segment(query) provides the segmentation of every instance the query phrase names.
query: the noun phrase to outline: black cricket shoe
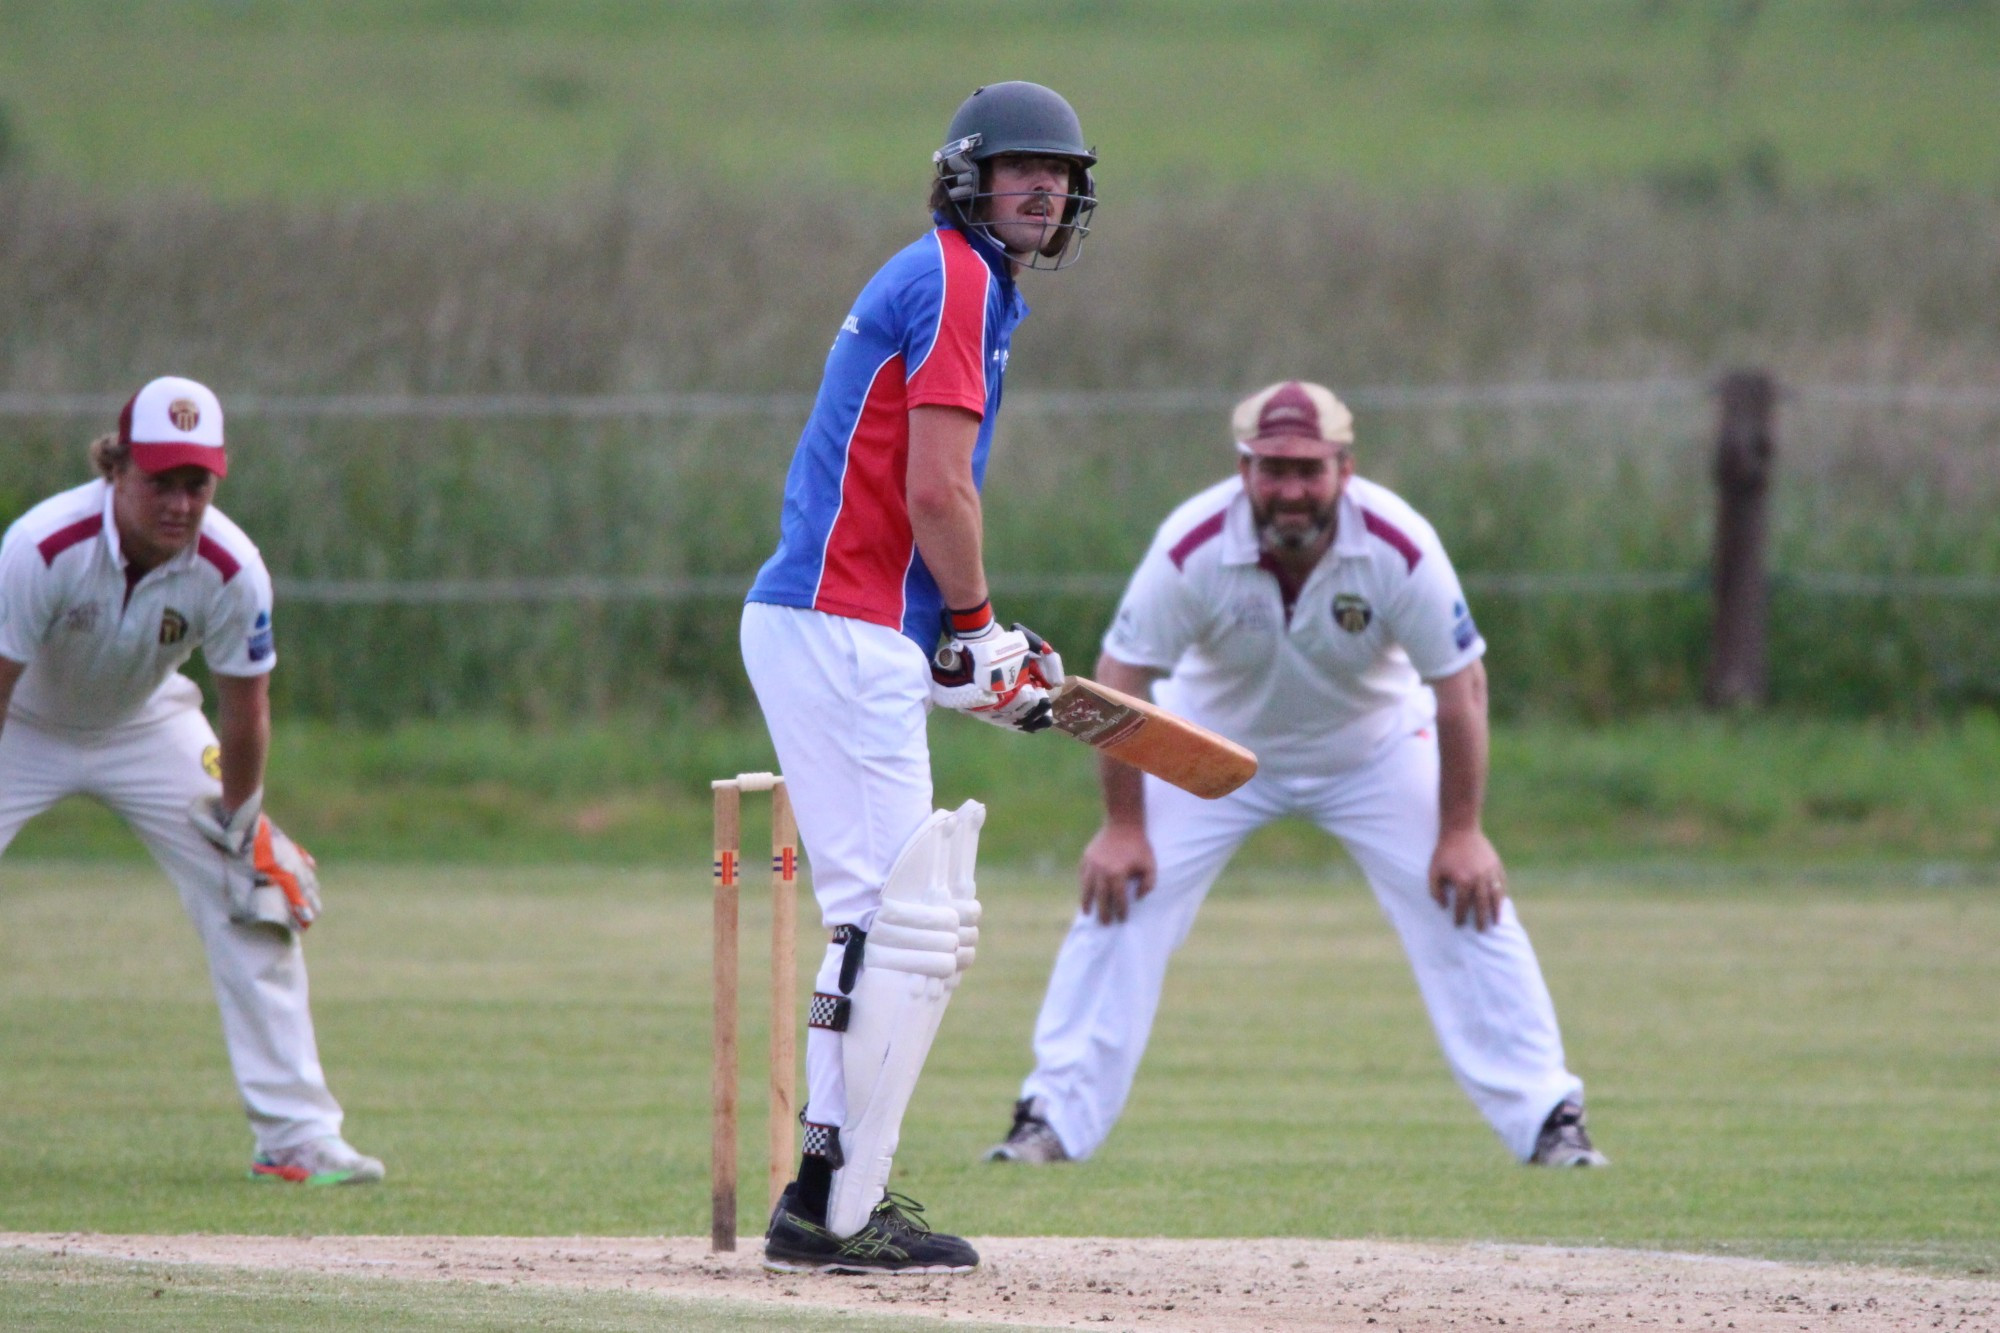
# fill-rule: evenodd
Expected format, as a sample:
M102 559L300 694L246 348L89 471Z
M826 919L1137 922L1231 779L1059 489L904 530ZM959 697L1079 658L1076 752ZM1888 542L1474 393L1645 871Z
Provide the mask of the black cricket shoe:
M978 1253L961 1238L933 1232L921 1219L922 1207L904 1196L887 1193L858 1232L842 1239L795 1211L794 1186L787 1186L774 1212L766 1238L764 1268L778 1272L950 1274L970 1271L978 1266Z
M1034 1099L1023 1098L1015 1102L1012 1125L1004 1140L986 1151L982 1160L1042 1164L1065 1162L1070 1159L1059 1138L1047 1119L1038 1113Z
M1594 1147L1588 1131L1583 1106L1574 1100L1566 1100L1551 1111L1540 1130L1535 1148L1529 1160L1530 1165L1557 1167L1603 1167L1609 1165L1609 1159Z

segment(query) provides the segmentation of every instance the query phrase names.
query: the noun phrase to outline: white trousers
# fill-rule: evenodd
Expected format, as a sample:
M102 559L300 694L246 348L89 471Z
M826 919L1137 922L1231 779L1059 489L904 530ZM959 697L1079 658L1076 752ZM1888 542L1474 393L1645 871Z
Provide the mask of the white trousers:
M807 609L748 602L742 616L740 640L745 664L791 796L814 891L825 927L871 928L895 859L933 812L933 795L926 727L929 708L929 666L923 652L897 630ZM847 1118L839 1033L810 1027L807 1036L808 1121L839 1129ZM829 946L815 989L838 994L839 951Z
M1134 904L1126 922L1105 925L1080 913L1059 951L1034 1035L1036 1066L1021 1095L1035 1098L1071 1157L1087 1158L1103 1143L1124 1108L1152 1028L1170 956L1184 942L1206 893L1243 840L1258 827L1286 815L1303 815L1342 841L1365 875L1384 914L1399 934L1446 1059L1457 1080L1512 1153L1526 1161L1547 1114L1565 1099L1582 1095L1582 1082L1567 1070L1554 1009L1528 937L1508 901L1499 922L1483 931L1460 926L1429 897L1427 875L1438 832L1439 758L1433 729L1400 735L1362 768L1330 778L1258 777L1231 796L1206 802L1148 777L1145 786L1147 828L1159 869L1155 889Z
M45 730L12 716L0 732L0 853L25 823L69 795L84 794L100 800L128 823L172 881L206 951L229 1058L259 1151L275 1151L340 1132L343 1113L325 1084L310 1014L306 968L299 943L270 928L238 925L227 920L223 854L195 830L187 812L197 798L220 794L220 783L203 771L202 754L217 741L200 708L200 693L191 681L178 679L168 709L152 708L137 722L100 731ZM142 940L107 947L144 948Z

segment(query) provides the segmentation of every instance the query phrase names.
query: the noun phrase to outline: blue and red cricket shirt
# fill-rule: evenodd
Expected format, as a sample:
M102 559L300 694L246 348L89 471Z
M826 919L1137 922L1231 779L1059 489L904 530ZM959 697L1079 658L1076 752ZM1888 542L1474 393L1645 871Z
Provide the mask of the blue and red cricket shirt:
M906 502L909 409L930 404L963 408L981 416L972 465L974 484L983 486L1013 330L1028 313L1000 248L940 220L937 228L893 257L864 287L831 347L816 401L788 470L777 550L760 571L746 600L811 609L898 629L929 654L939 634L942 596L916 548Z

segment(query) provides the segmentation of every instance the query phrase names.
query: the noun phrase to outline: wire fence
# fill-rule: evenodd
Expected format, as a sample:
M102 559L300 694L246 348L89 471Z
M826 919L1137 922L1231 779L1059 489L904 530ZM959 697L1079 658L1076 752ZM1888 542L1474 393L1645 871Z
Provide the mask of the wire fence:
M260 545L277 585L286 667L274 685L289 712L384 723L415 715L494 712L552 720L694 698L747 707L736 645L736 606L772 545L787 461L812 401L800 393L504 394L232 394L226 403L238 451L223 505ZM1710 537L1717 419L1706 380L1658 379L1359 386L1343 393L1360 416L1362 472L1407 498L1442 534L1487 640L1497 708L1603 717L1698 700L1711 646ZM1861 382L1786 385L1781 401L1769 588L1773 698L1815 710L1878 714L2000 705L2000 390ZM1232 465L1224 427L1235 393L1195 389L1010 392L989 479L985 537L994 591L1006 611L1087 659L1161 518ZM15 512L83 478L82 437L116 419L119 395L0 393L0 500Z
M762 419L776 423L801 424L812 406L809 394L680 392L627 394L231 395L231 417L301 422L376 421L447 422L551 421L572 422ZM672 603L734 600L750 587L749 573L664 577L575 576L408 579L297 577L275 574L279 594L293 604L337 606L425 606L578 603ZM1342 394L1354 408L1377 413L1478 409L1694 407L1712 390L1707 382L1689 377L1635 380L1360 386ZM1706 594L1710 582L1705 568L1512 572L1466 571L1461 581L1473 595L1513 598L1626 596L1645 593ZM1237 398L1230 391L1193 390L1029 391L1009 395L1010 419L1164 417L1226 414ZM2000 598L2000 575L1879 575L1783 569L1773 575L1774 588L1820 598ZM1801 406L2000 413L2000 389L1869 382L1789 385L1786 400ZM124 400L109 393L0 393L0 419L110 419ZM1008 597L1116 597L1126 584L1125 572L996 575L994 591Z
M804 419L813 397L803 393L664 392L623 394L431 394L231 395L227 411L233 416L302 419L506 420L534 418L576 420L766 417ZM1616 406L1704 399L1712 387L1705 381L1686 377L1615 381L1533 381L1478 384L1371 385L1342 390L1342 398L1355 408L1377 411L1477 408ZM1006 401L1009 416L1111 416L1227 413L1240 396L1232 391L1150 389L1119 391L1016 391ZM1797 403L2000 413L2000 388L1874 383L1826 383L1787 386L1787 398ZM125 399L114 394L0 392L0 418L115 417Z
M274 578L277 594L288 603L357 606L731 601L742 598L751 586L750 576L725 575L678 578L565 577L538 579L361 580ZM1528 598L1547 596L1623 596L1642 593L1681 593L1706 596L1711 584L1709 571L1652 571L1465 573L1459 581L1471 595ZM1771 584L1778 589L1825 597L1876 598L1910 596L1960 600L2000 597L2000 576L1878 576L1774 571ZM1065 575L996 575L991 581L994 594L1007 598L1077 597L1112 598L1123 592L1128 576L1111 572Z

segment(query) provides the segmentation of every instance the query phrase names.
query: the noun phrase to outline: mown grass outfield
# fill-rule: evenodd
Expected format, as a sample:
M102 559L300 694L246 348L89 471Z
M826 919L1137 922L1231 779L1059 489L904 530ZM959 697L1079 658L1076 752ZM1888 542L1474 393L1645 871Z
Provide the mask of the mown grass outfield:
M990 915L978 967L954 1004L909 1118L897 1179L945 1225L979 1234L1503 1238L1991 1268L2000 1255L2000 1091L1991 1064L2000 1034L2000 904L1987 886L1925 887L1907 877L1659 880L1517 871L1515 881L1614 1171L1550 1174L1515 1167L1445 1075L1399 953L1360 884L1347 874L1238 873L1224 879L1178 963L1128 1117L1097 1160L1067 1170L1010 1171L975 1160L1006 1122L1047 965L1072 907L1067 877L997 870L984 877ZM707 885L696 868L345 866L329 877L330 910L310 941L322 1050L353 1139L391 1164L385 1188L345 1192L263 1188L242 1178L249 1146L225 1068L202 962L169 890L148 867L9 860L0 897L0 1231L699 1235L706 1229ZM746 985L746 1146L762 1143L755 1087L762 1034L753 983ZM746 979L757 975L758 915L746 933ZM762 1172L747 1146L745 1180Z

